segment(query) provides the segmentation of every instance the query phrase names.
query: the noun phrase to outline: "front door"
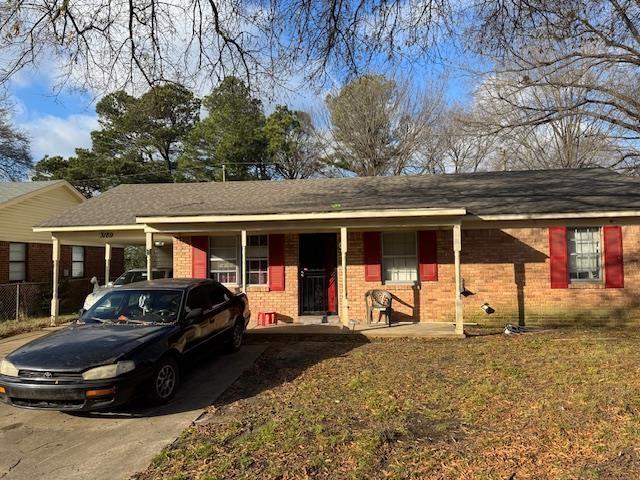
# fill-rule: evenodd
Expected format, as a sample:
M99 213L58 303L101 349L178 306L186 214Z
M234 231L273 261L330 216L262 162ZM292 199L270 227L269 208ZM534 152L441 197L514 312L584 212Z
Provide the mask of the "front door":
M336 233L326 234L301 234L299 238L299 246L300 252L299 265L300 281L299 285L300 303L300 314L323 314L336 313L337 309L336 293L337 241Z

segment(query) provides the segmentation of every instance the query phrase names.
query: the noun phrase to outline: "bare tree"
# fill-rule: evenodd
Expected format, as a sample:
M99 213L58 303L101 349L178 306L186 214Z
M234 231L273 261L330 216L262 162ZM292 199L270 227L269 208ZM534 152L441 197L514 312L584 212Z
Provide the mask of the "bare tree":
M21 131L12 125L10 121L10 108L5 97L0 97L0 180L18 181L26 178L32 166L32 161L29 148L29 141L26 135Z
M474 172L488 168L488 160L492 154L496 140L495 136L483 134L482 130L477 127L475 118L476 112L466 110L458 104L454 104L447 109L440 123L437 136L441 151L441 160L443 164L443 170L455 173Z
M241 0L85 0L80 2L67 0L13 0L0 3L0 82L4 82L22 68L43 61L55 61L62 82L71 79L105 92L124 88L141 82L152 85L162 81L178 81L189 85L190 81L218 81L228 75L242 76L250 83L263 77L285 79L291 72L318 79L333 69L358 75L374 60L394 61L423 58L429 54L434 43L448 27L449 9L448 0L358 0L352 3L333 0L259 0L252 2Z
M616 141L613 149L617 151L619 166L634 166L638 158L637 143L640 138L640 85L637 80L640 72L640 4L634 0L514 0L506 3L488 0L481 0L475 5L479 28L472 29L470 46L496 60L498 76L510 77L511 91L502 97L513 107L510 126L531 127L548 124L551 130L563 129L565 137L579 123L583 137L587 118L605 125L598 128ZM540 88L550 89L561 94L546 97L544 102L530 102ZM565 143L560 149L561 154L569 154L570 144Z
M567 112L563 115L543 122L535 121L540 112L554 105L575 103L589 92L580 87L548 85L531 87L523 90L511 74L495 74L482 84L476 93L475 114L467 119L467 124L473 127L479 136L493 138L495 150L493 169L508 169L579 168L597 166L616 166L621 160L616 153L621 147L616 141L610 124L579 111ZM561 74L568 76L568 71Z
M365 75L354 80L341 89L337 94L328 96L326 101L330 117L330 135L333 152L330 158L334 166L361 176L390 175L398 175L415 170L421 147L428 141L443 103L442 91L421 91L407 82L398 82L380 75Z

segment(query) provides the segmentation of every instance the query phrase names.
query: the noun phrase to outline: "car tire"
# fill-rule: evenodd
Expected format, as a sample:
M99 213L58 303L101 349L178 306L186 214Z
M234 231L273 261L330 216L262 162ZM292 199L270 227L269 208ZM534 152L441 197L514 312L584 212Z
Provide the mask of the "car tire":
M242 345L244 335L245 327L243 319L237 319L232 330L228 339L226 349L228 353L234 353L239 351Z
M174 358L170 356L164 356L157 364L152 377L150 386L149 397L150 403L156 405L160 405L168 402L173 398L178 388L180 377L180 370L178 364Z

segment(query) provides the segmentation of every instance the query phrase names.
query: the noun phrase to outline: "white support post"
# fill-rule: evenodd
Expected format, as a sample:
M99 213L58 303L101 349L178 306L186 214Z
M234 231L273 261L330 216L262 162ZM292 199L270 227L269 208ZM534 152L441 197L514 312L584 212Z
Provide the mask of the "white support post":
M53 264L52 273L52 292L50 325L54 327L57 323L59 312L59 301L58 294L59 274L60 252L60 240L56 237L52 237L53 242L52 249L52 260Z
M152 277L153 265L153 245L154 247L153 232L146 232L146 260L147 280L152 280L153 276Z
M453 238L454 260L455 282L455 333L458 335L464 335L463 318L462 286L461 267L460 255L461 253L461 225L459 224L453 226Z
M340 318L342 324L348 327L349 325L349 310L348 305L347 282L347 227L340 227L340 242L341 264L341 269L342 289L341 293Z
M242 292L246 292L247 273L246 270L246 256L247 238L247 234L246 230L241 230L241 252L242 264L241 268L242 276Z
M104 252L105 256L104 255L105 262L105 266L104 285L108 284L110 276L110 266L112 250L111 245L110 243L106 243Z

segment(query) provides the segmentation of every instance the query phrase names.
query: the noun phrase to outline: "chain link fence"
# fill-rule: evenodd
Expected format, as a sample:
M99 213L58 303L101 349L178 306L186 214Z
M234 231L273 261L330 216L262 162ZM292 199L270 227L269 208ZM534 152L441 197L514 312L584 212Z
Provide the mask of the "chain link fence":
M13 320L19 320L37 317L48 316L50 311L50 304L52 293L52 287L50 283L11 283L7 284L0 284L0 321ZM60 313L69 313L76 312L82 307L85 296L93 289L88 279L66 279L61 281L59 286L60 308Z
M46 284L42 283L12 283L10 284L0 284L0 321L7 320L18 320L32 317L43 316L46 311L45 297Z

